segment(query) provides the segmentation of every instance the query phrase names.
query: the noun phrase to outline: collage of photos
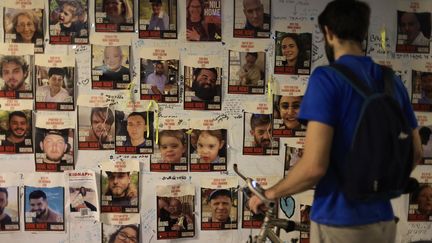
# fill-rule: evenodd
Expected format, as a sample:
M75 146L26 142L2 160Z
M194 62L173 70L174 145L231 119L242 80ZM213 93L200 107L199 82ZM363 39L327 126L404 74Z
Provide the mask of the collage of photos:
M139 1L139 37L144 39L148 38L155 39L177 39L177 17L178 13L177 8L177 0L151 0L149 1Z

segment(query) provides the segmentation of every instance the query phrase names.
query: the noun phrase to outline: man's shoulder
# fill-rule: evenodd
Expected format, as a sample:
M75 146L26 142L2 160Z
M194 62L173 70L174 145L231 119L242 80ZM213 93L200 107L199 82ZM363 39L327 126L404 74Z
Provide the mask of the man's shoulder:
M6 213L5 212L5 217L4 215L3 219L0 220L0 224L8 224L12 223L12 220L10 216Z

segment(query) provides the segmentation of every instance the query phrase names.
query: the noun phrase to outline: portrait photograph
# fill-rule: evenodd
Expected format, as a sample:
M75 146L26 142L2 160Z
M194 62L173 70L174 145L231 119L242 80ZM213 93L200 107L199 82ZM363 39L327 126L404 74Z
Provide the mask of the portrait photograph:
M140 232L140 228L139 224L135 224L117 225L102 224L102 243L115 243L119 242L119 243L123 242L138 243L140 242L140 236L139 238Z
M134 0L95 0L95 32L134 32Z
M221 41L222 39L221 31L222 5L221 7L222 1L220 0L187 0L186 5L186 41Z
M221 98L222 90L221 78L222 72L222 68L197 68L185 66L184 69L185 86L184 91L184 110L220 110L221 108L222 96Z
M2 216L0 220L0 231L16 231L20 230L20 221L19 188L16 186L9 186L7 187L0 187L0 215Z
M412 98L411 102L415 111L432 111L432 72L428 72L412 69Z
M279 145L280 143L279 138L273 136L272 129L272 114L260 114L256 113L244 112L243 141L243 155L279 155Z
M87 188L83 186L79 186L81 187L69 187L70 208L70 212L76 213L75 212L80 214L80 216L89 216L90 212L94 212L98 211L97 206L97 199L98 201L97 192L92 188Z
M275 55L274 72L275 74L300 75L309 75L310 73L312 52L312 33L289 33L276 31L275 48Z
M284 176L286 176L291 168L298 162L303 155L304 151L304 148L293 147L286 144L285 145L285 150L284 169Z
M185 238L194 237L195 233L194 201L194 195L186 195L182 196L177 196L167 197L157 196L157 230L158 239L166 239Z
M430 51L431 23L431 12L417 12L397 11L397 37L396 52L403 53L424 53L428 54Z
M303 96L295 96L277 95L273 95L273 128L272 132L275 137L301 137L305 136L306 130L306 126L302 125L297 118L300 110L300 106L303 98Z
M428 183L420 183L420 186L414 192L410 193L409 205L408 214L408 221L417 221L432 222L432 184Z
M114 150L115 146L114 141L114 135L115 130L114 125L115 120L114 115L114 110L109 107L94 107L78 106L78 149L83 150Z
M33 153L32 118L32 110L22 110L8 111L0 110L0 153L12 154L29 153Z
M423 155L423 159L421 164L428 164L432 165L432 141L431 137L432 131L432 126L420 126L419 129L419 133L422 147Z
M142 58L140 60L140 88L141 100L154 100L159 102L168 103L179 103L179 60L153 60Z
M193 129L190 135L190 163L191 171L226 171L227 167L227 129L203 130Z
M89 44L89 27L88 0L49 0L49 31L50 39L49 37L50 44Z
M159 138L158 143L155 147L155 150L151 157L151 161L150 168L151 171L168 172L181 171L188 171L188 147L189 141L187 131L184 129L179 129L177 130L159 130Z
M228 94L264 94L265 90L265 83L266 75L265 71L266 57L265 52L241 52L230 50L229 55Z
M137 171L120 172L114 171L102 171L101 176L101 212L108 213L108 212L123 213L138 213L139 209L139 172Z
M201 230L219 230L238 229L238 193L235 188L221 189L201 188Z
M139 1L139 38L146 39L177 39L177 19L178 15L177 10L177 0L150 0L146 1Z
M0 55L0 98L19 99L33 99L33 68L34 63L32 58L28 55L21 56L9 55Z
M271 22L271 0L242 0L240 1L233 1L234 5L234 17L233 36L236 38L270 38Z

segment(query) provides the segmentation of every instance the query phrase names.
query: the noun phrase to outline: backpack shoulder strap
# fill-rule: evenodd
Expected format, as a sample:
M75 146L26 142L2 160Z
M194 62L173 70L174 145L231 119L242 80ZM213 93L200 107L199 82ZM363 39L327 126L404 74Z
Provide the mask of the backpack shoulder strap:
M384 90L385 94L390 95L388 96L394 97L394 83L395 85L394 76L394 71L390 68L383 65L379 65L381 66L383 80L384 82Z
M330 67L337 71L358 93L364 97L368 97L373 94L373 91L362 81L346 66L342 64L333 63L329 65L331 66Z

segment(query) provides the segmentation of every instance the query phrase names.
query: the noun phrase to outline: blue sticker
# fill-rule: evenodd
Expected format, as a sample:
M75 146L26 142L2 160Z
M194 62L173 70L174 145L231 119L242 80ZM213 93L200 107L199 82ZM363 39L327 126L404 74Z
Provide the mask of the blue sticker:
M286 197L280 198L280 205L281 209L284 213L287 218L291 218L293 216L295 207L295 202L293 198L294 197L288 196L290 197Z

